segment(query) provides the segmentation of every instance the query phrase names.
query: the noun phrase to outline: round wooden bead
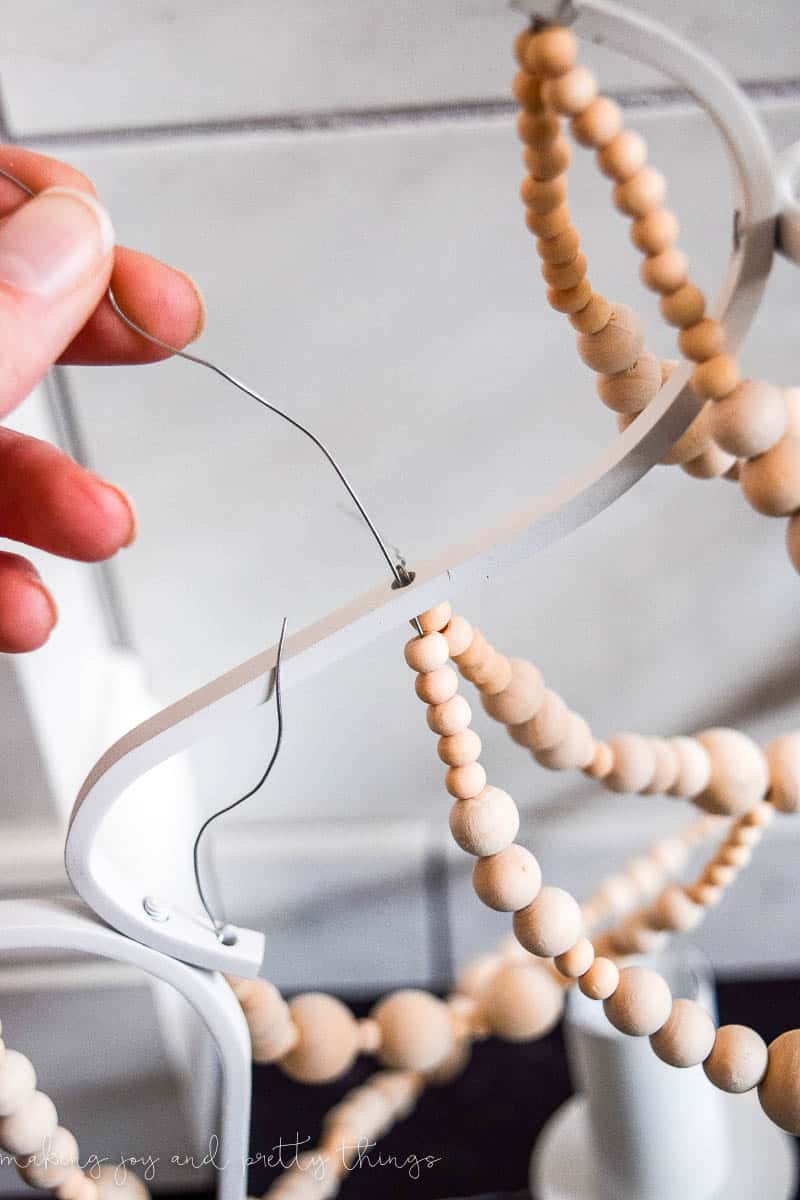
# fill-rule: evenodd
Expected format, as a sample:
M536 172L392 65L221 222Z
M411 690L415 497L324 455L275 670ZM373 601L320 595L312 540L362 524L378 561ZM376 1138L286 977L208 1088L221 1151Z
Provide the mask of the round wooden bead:
M337 999L324 993L312 992L296 996L289 1003L289 1011L298 1036L296 1045L278 1061L281 1069L292 1078L304 1083L323 1083L337 1078L350 1069L358 1052L359 1044L358 1023L348 1008Z
M539 238L536 243L538 252L541 259L546 262L559 265L573 261L580 249L580 242L578 232L571 226L554 237L548 238Z
M415 690L418 698L429 705L444 703L457 693L458 687L458 678L455 671L449 666L445 665L427 673L418 675L415 682Z
M523 66L525 61L525 56L530 39L534 35L531 26L526 26L515 35L513 42L513 50L514 56L519 65Z
M574 63L577 55L577 44L573 34L567 29L556 25L531 34L525 45L524 54L524 66L531 74L546 79L561 75L570 70Z
M746 1026L731 1024L718 1028L713 1048L703 1064L703 1068L710 1081L721 1090L732 1093L744 1093L757 1086L764 1077L768 1063L768 1051L765 1042L755 1031Z
M515 658L510 660L511 666L511 678L507 686L495 695L482 695L481 702L484 709L494 719L507 725L516 725L526 722L537 713L543 702L545 690L541 673L535 665L524 660Z
M575 66L568 71L548 80L542 87L542 98L547 106L566 116L574 117L585 111L597 96L597 83L593 74L587 67Z
M405 646L405 658L408 665L413 670L420 673L428 673L446 664L449 657L449 649L446 639L438 632L433 632L410 639Z
M682 932L689 931L697 926L703 918L703 909L686 894L685 889L678 885L671 885L665 889L653 903L647 913L647 923L652 929Z
M457 994L477 999L482 993L489 981L503 964L503 960L498 953L490 953L477 956L468 962L457 976L455 990Z
M90 1195L95 1200L150 1200L150 1193L144 1181L128 1167L120 1169L119 1164L107 1163L100 1166L98 1171L92 1170L92 1174L86 1177L86 1181L91 1187ZM85 1192L83 1200L87 1200Z
M536 111L542 108L541 81L524 69L520 69L515 76L512 83L512 95L519 105L529 111Z
M579 113L573 117L571 124L571 133L576 142L586 147L601 149L616 137L622 127L622 114L618 105L607 97L597 96Z
M79 1166L75 1166L55 1189L53 1193L57 1200L96 1200L97 1194L95 1181L83 1173Z
M796 515L789 520L787 525L786 538L787 549L790 560L796 571L800 572L800 516Z
M591 285L588 279L584 278L574 287L564 289L548 288L547 293L547 301L555 311L566 313L574 313L588 304L593 294Z
M253 985L242 995L241 987L235 988L250 1032L253 1061L260 1064L274 1062L294 1047L297 1041L297 1030L291 1019L289 1007L276 987L264 979L238 982Z
M631 130L623 130L597 153L597 165L603 174L619 182L625 182L639 172L646 162L647 154L646 144L640 136Z
M564 739L550 748L533 751L536 761L542 766L552 770L583 769L591 763L594 757L594 740L589 727L584 718L573 712L568 712Z
M617 184L613 190L612 197L615 207L626 215L637 218L659 208L665 195L666 183L664 176L651 166L644 166L624 182Z
M526 147L543 147L551 143L559 136L560 124L558 117L553 114L540 111L523 111L517 115L517 132L520 139Z
M595 292L587 306L569 317L570 323L579 333L591 335L597 333L607 325L612 315L612 305L602 296Z
M472 712L469 703L463 696L457 694L449 700L441 704L429 706L427 712L427 722L431 731L439 735L448 736L461 732L469 726L472 718Z
M519 829L519 813L511 796L501 789L488 785L475 797L456 801L450 811L449 824L452 835L457 844L467 853L480 857L484 857L498 853L513 842Z
M731 355L722 353L697 365L692 373L691 386L696 395L700 397L714 399L729 395L739 383L741 378L737 360Z
M539 708L532 717L525 721L509 725L509 734L515 742L534 751L544 750L555 746L566 737L569 714L566 705L561 696L549 689L544 689Z
M524 162L532 178L536 180L545 181L556 178L564 174L568 169L571 159L571 149L570 144L564 136L560 135L547 143L527 144L526 150L523 156Z
M44 1141L55 1129L58 1124L58 1115L52 1100L43 1092L35 1091L22 1107L13 1113L0 1119L0 1147L10 1154L16 1156L25 1156L34 1154L41 1150Z
M718 478L725 475L736 463L736 458L712 442L695 458L681 464L681 469L687 474L695 478L702 479Z
M479 758L481 750L481 740L478 734L472 729L465 729L460 732L447 736L440 737L437 747L437 753L442 762L450 766L459 767L467 765L475 761Z
M513 843L499 853L478 859L473 870L473 884L475 892L484 904L495 911L514 912L530 904L539 892L541 885L541 870L535 857L526 847Z
M738 873L735 867L723 863L716 859L705 868L703 875L703 880L709 882L715 887L724 888L730 886L736 878Z
M787 1132L796 1136L800 1133L800 1030L792 1030L784 1033L770 1043L768 1050L768 1062L766 1072L758 1087L759 1099L763 1110L772 1121Z
M640 267L640 277L645 286L651 290L660 294L668 294L673 292L685 283L688 277L689 263L687 256L674 246L669 246L662 251L648 256L643 261Z
M583 771L593 779L602 780L607 776L613 767L613 752L608 744L603 742L595 743L592 761Z
M478 687L483 695L492 696L499 694L507 688L512 678L511 661L502 654L496 653L484 665L467 677Z
M676 836L662 839L655 844L650 851L648 856L664 873L677 875L684 867L688 858L687 841Z
M634 793L643 791L653 779L656 768L656 757L652 745L646 737L631 733L624 733L611 738L608 743L614 756L614 765L603 781L604 785L614 791Z
M702 1006L692 999L674 999L668 1020L650 1039L650 1043L657 1056L667 1064L679 1068L687 1068L698 1065L706 1059L711 1052L715 1041L716 1031L712 1017Z
M621 971L618 985L613 994L604 1001L604 1010L611 1024L621 1032L631 1036L653 1036L669 1019L672 1006L672 999L669 987L661 975L651 969L640 966L628 966Z
M666 739L652 737L648 739L655 756L655 770L652 778L647 786L641 792L646 795L662 795L667 793L677 780L679 769L679 762L678 755L673 745Z
M711 884L698 882L687 886L687 895L697 903L701 905L705 908L714 907L721 901L723 893L722 889Z
M499 969L487 986L480 1000L481 1012L491 1033L508 1041L527 1041L542 1037L556 1025L562 1013L564 1001L563 989L549 971L539 965L526 962L506 964Z
M771 516L789 516L800 508L800 439L789 431L766 453L740 465L740 485L747 500L756 511Z
M624 370L634 364L642 353L644 339L641 325L635 313L625 305L615 304L608 322L603 329L593 334L580 334L577 344L580 357L592 370L606 374L613 374Z
M521 185L520 194L522 200L526 207L537 214L545 215L562 208L568 213L566 204L567 192L567 184L564 178L560 177L549 180L537 180L530 176L526 176Z
M46 1151L36 1153L18 1165L18 1173L30 1186L51 1190L61 1185L71 1174L78 1162L79 1152L77 1141L71 1132L58 1125L48 1137Z
M417 619L425 635L435 632L441 632L447 625L451 618L452 610L449 602L445 601L419 614Z
M522 946L531 953L540 957L549 958L562 954L571 948L582 934L583 920L579 905L571 894L558 887L544 886L531 903L514 914L513 925L515 935Z
M613 411L625 413L638 413L646 407L661 387L661 376L660 361L648 351L643 351L631 366L614 374L600 374L597 380L597 391L604 404Z
M555 965L562 975L570 979L577 979L585 974L590 969L595 957L594 947L588 937L582 936L565 952L555 958Z
M370 1017L379 1025L381 1033L380 1060L387 1067L421 1071L435 1068L449 1053L453 1044L451 1016L446 1004L432 994L416 989L407 989L393 993L382 1000L371 1010Z
M730 394L716 402L712 407L710 427L715 441L721 448L738 457L751 458L764 453L777 443L785 433L787 425L786 407L778 389L762 381L747 380L740 383Z
M705 299L703 293L693 284L687 282L670 294L662 296L659 307L663 318L670 325L682 328L697 324L705 316Z
M647 925L641 914L633 913L624 919L615 929L610 932L610 944L617 955L646 954L652 954L658 952L662 948L668 937L665 932L654 930Z
M670 795L691 799L702 793L707 786L711 775L711 759L705 747L695 738L679 736L669 739L671 747L675 751L678 762L678 770L676 778L669 790Z
M579 981L579 986L582 993L591 999L604 1001L612 996L618 985L620 976L619 970L615 963L607 958L601 956L595 958L593 963Z
M696 362L703 362L723 353L725 345L725 332L723 326L716 320L712 318L704 318L695 324L681 330L678 340L680 351L687 358Z
M26 1056L14 1050L6 1050L0 1062L0 1117L8 1116L16 1112L28 1102L36 1090L36 1074L32 1064Z
M764 748L769 772L769 798L772 805L782 812L791 813L800 811L800 733L796 732L777 737Z
M708 401L703 407L694 420L661 460L663 465L681 464L693 461L713 444L710 427L712 402Z
M763 802L750 810L740 818L740 823L744 825L751 825L759 828L764 829L770 825L774 819L775 815L775 810L772 804L768 802Z
M445 775L445 786L447 791L458 800L466 800L478 796L486 786L487 778L485 768L478 762L473 762L463 766L449 768Z
M554 238L569 229L571 225L571 219L568 205L565 203L545 213L538 213L531 209L526 209L525 216L525 221L528 228L537 238L546 239ZM555 270L552 265L545 262L544 266Z
M450 655L453 659L464 653L469 647L473 639L473 628L462 616L454 615L445 627L442 632L448 645Z
M541 268L541 273L546 282L555 288L560 290L572 288L584 278L587 266L587 259L583 253L579 253L572 262L564 265L557 265L542 263Z
M634 246L645 254L656 255L671 247L677 239L679 231L678 220L669 209L655 209L636 219L631 224L630 235Z
M740 871L751 862L752 852L750 848L744 845L738 845L726 844L720 850L718 856L718 861L724 865L733 867Z
M705 788L695 799L695 803L706 811L721 815L737 815L744 812L762 800L767 791L769 779L766 760L761 750L750 738L736 730L715 727L700 734L697 739L708 753L711 765L710 778Z
M485 662L494 651L479 630L475 629L472 633L471 640L465 650L455 657L459 670L470 669L480 663Z

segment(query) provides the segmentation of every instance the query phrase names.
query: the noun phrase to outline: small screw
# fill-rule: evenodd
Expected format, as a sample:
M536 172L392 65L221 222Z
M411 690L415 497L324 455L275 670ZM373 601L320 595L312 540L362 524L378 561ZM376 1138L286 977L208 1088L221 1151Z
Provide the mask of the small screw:
M170 911L151 896L146 896L142 902L144 910L149 917L153 920L162 923L168 921L170 916Z

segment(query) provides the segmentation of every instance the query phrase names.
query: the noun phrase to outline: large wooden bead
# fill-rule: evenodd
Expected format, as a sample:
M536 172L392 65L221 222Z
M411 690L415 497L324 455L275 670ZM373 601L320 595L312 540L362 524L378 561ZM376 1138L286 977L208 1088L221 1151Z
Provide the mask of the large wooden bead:
M775 516L788 516L800 509L800 439L790 429L774 446L765 453L741 465L739 481L744 495L753 508L764 515Z
M580 357L592 370L606 374L613 374L624 370L633 365L641 355L644 339L641 325L635 313L625 305L614 304L608 323L596 334L583 334L579 336L577 344Z
M787 414L782 395L778 389L763 381L746 380L739 384L730 394L712 405L711 430L716 443L723 449L740 458L750 458L765 453L783 437L787 426Z
M587 937L582 936L566 951L555 958L555 965L561 974L570 979L577 979L583 976L590 968L595 958L595 951L592 943Z
M647 786L642 789L642 793L648 795L660 795L668 793L677 780L679 771L679 760L678 755L674 747L670 742L662 738L652 737L648 739L655 756L655 770L652 778Z
M503 964L503 960L498 953L489 953L477 956L468 962L457 975L455 990L457 994L476 999L481 995L489 981Z
M350 1069L358 1052L359 1044L358 1023L348 1008L334 997L323 993L313 992L299 995L289 1002L290 1015L298 1034L297 1044L278 1062L283 1071L296 1081L308 1083L324 1083L337 1078Z
M594 740L589 727L583 716L569 711L564 739L548 749L534 750L534 756L539 764L551 770L582 769L590 765L594 757Z
M769 780L767 764L763 753L753 740L736 730L715 727L700 734L697 739L708 753L711 765L710 778L704 790L695 799L695 803L706 811L720 815L738 815L753 807L762 800L767 791Z
M659 307L664 320L669 324L681 328L693 326L705 316L705 298L701 290L693 284L687 282L670 294L662 296Z
M539 707L534 716L525 721L509 726L509 734L516 743L534 751L541 751L555 746L561 742L566 735L569 713L565 703L561 696L549 689L545 689Z
M427 714L427 722L431 731L439 735L451 735L466 729L470 724L472 716L471 708L467 700L462 696L457 694L442 704L428 706Z
M794 732L776 738L766 746L765 752L769 773L769 798L773 806L782 812L793 813L800 810L800 733Z
M483 695L490 696L496 695L505 690L511 681L512 671L510 660L500 653L495 652L487 661L471 672L465 670L464 674L479 688Z
M731 354L722 353L697 365L692 373L691 386L696 395L702 398L711 399L721 398L729 395L739 384L741 377L737 361Z
M759 1100L766 1115L776 1124L790 1134L800 1135L800 1030L795 1029L784 1033L770 1043L768 1050L768 1063L765 1075L758 1086Z
M670 744L676 755L678 762L677 778L669 789L669 795L692 799L704 791L708 784L711 773L711 760L705 747L695 738L679 736L670 739Z
M651 969L640 966L628 966L621 971L619 982L612 996L604 1001L604 1010L611 1024L621 1032L631 1036L652 1036L665 1024L670 1015L672 1004L670 989L661 975Z
M18 1173L30 1186L45 1189L52 1190L60 1186L71 1174L78 1162L79 1152L77 1141L70 1131L58 1125L49 1136L46 1151L36 1153L18 1165Z
M624 129L597 153L596 160L601 173L618 182L625 182L641 170L645 164L647 156L647 149L644 140L633 131Z
M533 75L548 78L559 76L570 70L574 63L577 55L577 44L574 36L569 30L559 26L553 26L531 34L525 43L524 54L524 67Z
M519 829L519 814L512 797L501 789L487 785L480 794L472 798L456 801L450 811L449 825L454 840L466 852L481 858L499 853L513 842Z
M652 745L646 737L631 733L624 733L611 738L608 742L614 757L614 765L603 781L605 786L616 792L636 793L644 791L653 779L656 768L656 756Z
M481 750L481 740L478 734L472 729L464 729L460 732L447 736L440 737L437 747L437 753L442 762L450 766L458 767L467 765L475 761L479 758Z
M670 885L653 903L647 914L647 922L652 929L682 932L689 931L697 926L703 918L703 909L690 898L680 885Z
M289 1007L275 986L264 979L238 982L251 985L246 994L241 995L241 987L236 990L250 1031L253 1061L260 1064L273 1062L284 1055L297 1043L297 1030L292 1022Z
M664 197L666 189L666 182L662 173L649 166L645 166L624 182L617 184L613 190L612 196L613 202L617 209L626 215L637 218L659 208Z
M679 1068L687 1068L698 1065L706 1059L711 1052L715 1041L716 1031L712 1017L701 1005L691 999L675 999L668 1020L650 1039L651 1046L658 1057L667 1064Z
M466 800L478 796L486 786L487 778L485 768L478 762L473 762L463 766L449 768L445 775L445 786L447 791L458 800Z
M98 1200L97 1182L83 1173L79 1166L75 1166L64 1179L55 1189L53 1193L57 1200ZM149 1200L149 1192L145 1199Z
M765 1042L755 1031L746 1026L731 1024L718 1028L712 1051L704 1062L703 1068L710 1081L721 1090L732 1093L743 1093L756 1087L763 1080L768 1064L768 1051Z
M597 83L593 74L587 67L575 66L568 71L547 81L542 88L542 98L547 106L563 115L573 117L585 111L597 96Z
M541 673L536 666L522 659L511 659L511 678L507 686L501 691L493 695L482 695L481 702L484 709L490 716L506 725L516 725L527 721L537 713L543 701L545 688Z
M632 222L630 234L634 246L642 252L649 255L657 255L672 246L678 237L679 227L677 219L669 209L656 209L637 218Z
M522 69L517 72L512 82L512 95L519 105L529 111L534 112L540 110L542 106L542 81L536 78L526 70Z
M481 1012L491 1033L508 1041L526 1041L544 1036L557 1024L563 1010L564 998L563 989L549 971L539 965L526 962L506 964L497 971L487 986L480 1000Z
M671 293L684 284L688 278L689 262L688 257L673 245L658 253L650 255L644 259L640 267L640 278L647 288L662 295Z
M579 113L573 117L571 124L571 133L576 142L586 147L601 149L616 137L622 127L622 114L618 105L607 97L597 96Z
M32 1155L41 1151L44 1140L53 1132L58 1124L58 1114L52 1100L43 1092L35 1091L22 1107L13 1113L0 1119L0 1146L11 1155L18 1156Z
M447 625L451 618L452 610L449 602L444 601L420 614L417 618L424 634L435 632L441 632Z
M681 464L681 468L692 477L700 479L718 478L725 475L735 466L737 461L733 455L727 453L715 444L711 443L696 458Z
M472 642L474 634L472 626L461 615L454 615L442 631L443 635L447 641L450 655L454 659L466 652Z
M522 946L531 953L540 957L549 958L562 954L571 948L582 934L583 920L579 905L571 894L558 887L544 886L532 903L514 914L513 925L515 935Z
M520 139L526 147L541 147L553 142L559 136L560 128L560 122L557 116L551 113L546 113L540 109L527 111L517 115L517 131Z
M445 1059L453 1046L453 1033L450 1013L445 1003L429 993L414 988L393 993L382 1000L372 1009L370 1016L379 1026L381 1033L379 1059L385 1066L419 1071L432 1069Z
M36 1074L32 1064L26 1056L14 1050L6 1050L0 1062L0 1117L9 1116L23 1107L33 1095L36 1089Z
M455 671L449 666L445 665L437 668L427 673L418 675L415 681L415 690L419 699L429 705L443 703L455 695L458 689L458 678Z
M579 981L579 986L584 995L591 999L603 1001L612 996L619 983L620 973L618 968L613 961L602 956L598 956Z
M604 779L610 772L613 767L614 758L612 749L606 742L596 742L592 762L583 770L587 775L598 780Z
M445 665L449 657L449 649L446 639L438 632L432 632L423 636L410 639L405 645L405 659L409 667L419 673L428 673Z
M531 903L539 892L541 885L541 871L535 856L526 848L515 843L496 854L478 859L473 870L473 885L476 893L483 903L496 911L515 912Z
M614 411L622 413L638 413L646 407L661 387L661 372L660 361L648 351L643 351L634 363L624 370L613 374L603 374L598 376L597 383L598 394L605 405Z
M94 1200L150 1200L150 1193L143 1180L126 1165L122 1170L119 1165L112 1162L101 1165L96 1172L92 1167L92 1173L84 1178L90 1187L89 1195L94 1196ZM86 1200L86 1192L81 1200Z

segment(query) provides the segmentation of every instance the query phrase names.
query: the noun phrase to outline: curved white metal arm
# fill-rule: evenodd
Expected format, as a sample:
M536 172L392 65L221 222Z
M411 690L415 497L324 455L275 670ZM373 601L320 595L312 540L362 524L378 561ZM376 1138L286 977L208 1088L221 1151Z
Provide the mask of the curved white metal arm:
M251 1044L246 1022L232 990L221 976L175 960L119 934L83 908L77 901L0 901L0 952L20 950L73 950L132 964L171 985L193 1006L213 1038L221 1066L221 1096L217 1200L243 1200L246 1190L251 1084Z
M689 366L678 368L647 410L589 466L550 495L514 513L467 544L451 548L436 560L418 567L413 585L398 591L385 583L285 641L282 680L287 688L449 595L455 586L478 579L490 580L509 563L526 558L596 516L642 477L691 422L700 405L688 389ZM188 962L247 975L256 975L261 960L262 936L239 929L235 946L221 945L207 921L176 911L167 923L157 925L143 912L141 884L123 875L107 852L98 849L98 828L124 789L151 767L211 733L224 723L264 702L270 691L276 650L273 646L174 704L125 735L99 760L85 781L74 808L66 846L66 866L73 884L89 905L112 925L131 937ZM717 64L661 26L601 0L573 4L578 30L660 68L692 93L713 118L730 151L736 171L739 194L738 240L714 311L726 326L729 344L735 347L752 319L769 273L775 240L776 201L771 147L748 100ZM526 2L517 5L531 13L537 5Z

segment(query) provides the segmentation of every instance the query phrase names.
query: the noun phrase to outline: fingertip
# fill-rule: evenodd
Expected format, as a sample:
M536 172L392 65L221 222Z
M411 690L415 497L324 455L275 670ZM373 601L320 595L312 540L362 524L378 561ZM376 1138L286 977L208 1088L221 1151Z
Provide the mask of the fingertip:
M197 340L203 333L206 325L207 315L207 310L204 298L197 283L191 275L181 269L174 269L175 273L183 278L192 293L196 306L195 323L193 331L190 336L180 343L182 347Z
M38 649L46 643L58 619L57 607L50 593L33 572L18 571L4 572L6 578L0 592L0 648L2 652L15 654L28 652Z
M91 498L96 511L96 519L91 522L92 544L92 560L101 560L109 558L120 549L129 547L134 541L137 533L137 522L132 503L122 490L90 472L86 472L91 483Z

